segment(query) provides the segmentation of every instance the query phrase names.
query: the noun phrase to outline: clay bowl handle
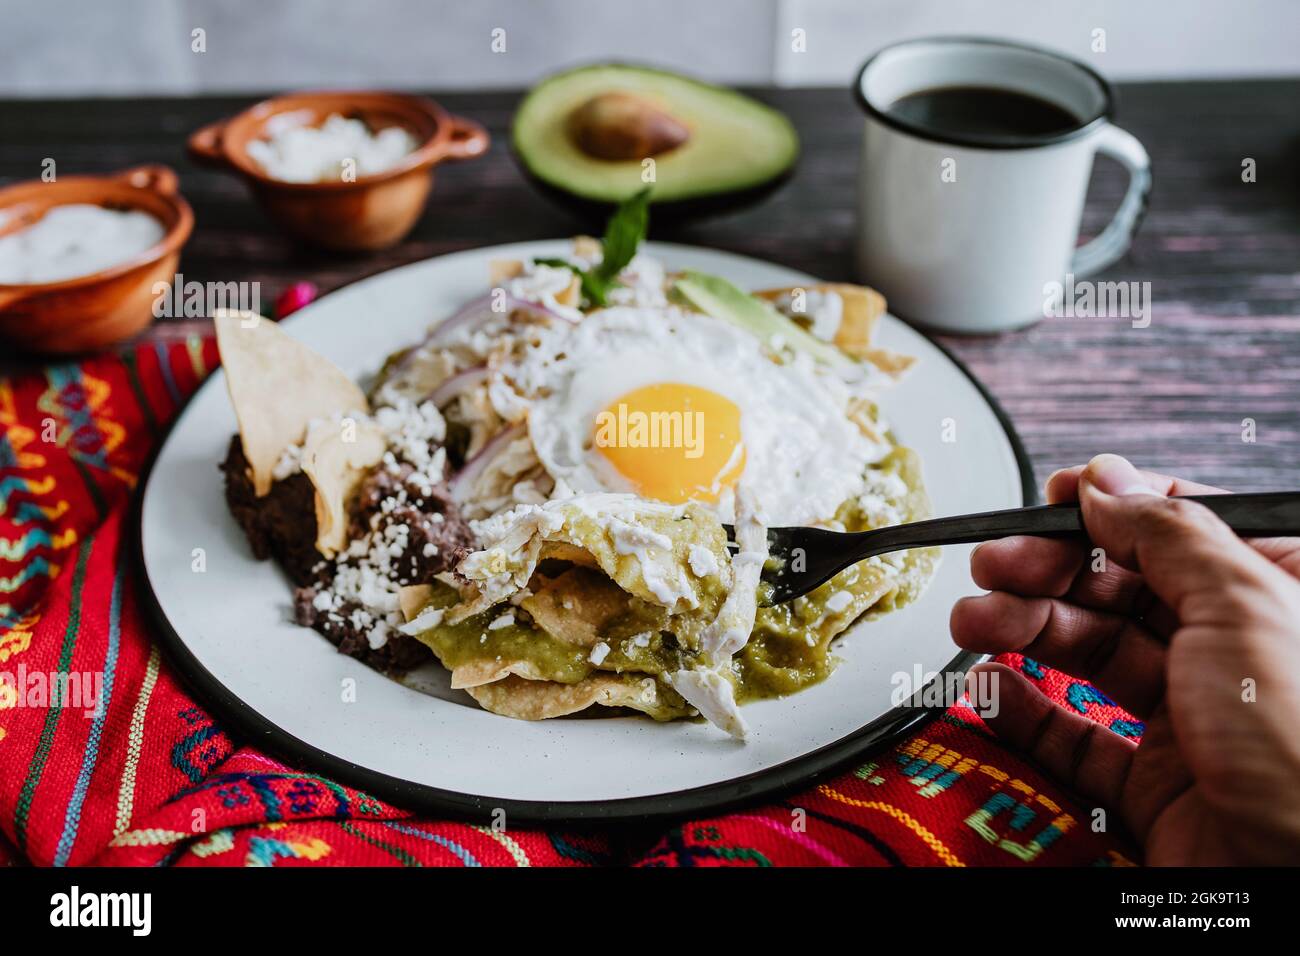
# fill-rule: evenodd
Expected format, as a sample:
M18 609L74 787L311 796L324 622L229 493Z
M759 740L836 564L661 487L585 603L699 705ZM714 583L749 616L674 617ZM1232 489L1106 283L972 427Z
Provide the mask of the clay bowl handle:
M223 150L222 139L227 120L223 119L206 125L192 133L187 140L187 151L192 160L204 165L218 167L228 167L229 163Z
M472 120L451 114L450 118L451 134L438 160L466 160L475 158L486 152L490 143L489 135L483 126Z
M145 189L164 196L175 196L179 187L178 175L168 167L158 164L146 164L123 170L113 175L114 178L135 187Z

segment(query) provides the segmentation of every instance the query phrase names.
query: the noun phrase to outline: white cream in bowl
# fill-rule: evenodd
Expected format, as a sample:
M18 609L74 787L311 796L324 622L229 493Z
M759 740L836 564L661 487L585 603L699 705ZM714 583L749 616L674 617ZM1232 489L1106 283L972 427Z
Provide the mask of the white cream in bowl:
M362 121L332 113L321 126L302 125L295 113L273 118L267 125L268 138L249 141L246 152L270 178L286 182L306 183L344 180L350 172L356 178L381 173L397 165L419 145L415 137L403 127L393 126L374 132Z
M151 215L140 211L121 211L88 204L74 204L53 207L37 222L0 238L0 283L9 285L50 283L96 273L127 261L161 241L166 232L164 225Z

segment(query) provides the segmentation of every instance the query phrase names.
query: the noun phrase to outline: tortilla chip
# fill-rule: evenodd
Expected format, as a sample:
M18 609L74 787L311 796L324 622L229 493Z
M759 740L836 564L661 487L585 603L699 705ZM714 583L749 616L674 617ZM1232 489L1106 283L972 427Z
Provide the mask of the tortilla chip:
M593 568L599 567L597 560L588 550L565 542L555 541L545 541L542 546L540 553L539 560L553 559L566 561L581 566Z
M608 623L627 611L631 596L602 573L576 566L553 578L535 575L530 584L533 594L521 602L520 606L530 614L537 625L557 639L576 646L588 648L595 646Z
M494 287L498 286L511 279L516 278L524 272L525 264L522 260L491 259L488 264L490 284Z
M577 307L581 300L581 280L575 273L571 278L567 288L555 296L555 301L561 305L572 307Z
M866 348L859 356L866 361L874 365L881 371L893 378L898 378L916 363L917 358L881 348Z
M366 471L380 461L386 450L386 441L381 429L368 419L358 420L345 419L339 422L319 420L310 426L302 449L302 470L314 485L317 528L316 548L328 558L345 549L348 542L347 501Z
M848 354L860 358L869 358L871 338L877 321L886 309L886 302L883 296L875 290L867 287L844 283L817 283L808 285L766 290L753 293L757 297L770 301L775 301L799 289L827 293L834 292L840 296L843 304L842 319L833 341L835 345Z
M404 619L408 623L416 618L433 596L433 586L428 584L402 586L398 593L399 606Z
M888 598L899 586L895 576L882 567L864 563L858 566L858 577L846 588L851 597L850 603L840 611L826 613L816 626L820 639L828 640L843 633L853 621L869 611L878 603ZM834 588L837 583L833 578L831 583Z
M213 314L218 345L245 455L249 463L256 496L267 495L273 482L273 471L284 449L302 441L310 421L343 413L369 411L364 393L341 369L280 329L275 323L254 313L220 309Z
M462 664L451 669L451 688L468 690L500 681L507 678L523 680L529 682L546 682L537 665L525 660L508 661L482 660Z
M864 397L854 396L849 399L846 409L846 417L857 425L862 434L875 444L882 445L886 443L886 436L879 430L878 411L874 402Z
M601 258L603 254L603 246L600 240L589 236L578 236L573 239L573 252L575 256L589 260Z
M531 681L513 676L492 683L466 689L483 708L498 715L527 720L542 720L575 713L597 704L612 707L627 707L644 712L657 719L669 719L674 716L685 716L689 711L685 706L664 698L664 691L651 677L625 677L604 673L592 675L572 685L541 681Z

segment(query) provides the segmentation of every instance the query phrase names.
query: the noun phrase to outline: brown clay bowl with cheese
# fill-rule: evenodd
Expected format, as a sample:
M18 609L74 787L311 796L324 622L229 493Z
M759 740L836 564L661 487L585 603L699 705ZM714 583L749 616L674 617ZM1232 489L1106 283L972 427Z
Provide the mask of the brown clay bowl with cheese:
M299 92L264 100L233 117L209 124L193 133L188 140L189 153L196 161L240 175L271 219L288 234L307 243L341 251L377 250L393 245L407 235L422 214L433 183L432 169L443 161L472 159L486 152L489 136L480 124L452 114L427 98L388 92ZM302 125L317 126L334 114L362 121L373 132L397 125L407 130L419 145L392 167L367 176L315 182L292 182L275 179L248 154L248 143L269 137L268 125L278 117L289 117Z
M133 210L147 213L160 222L165 232L158 242L134 256L100 271L51 282L27 284L0 284L0 339L20 348L39 353L68 354L101 349L133 337L152 322L158 284L172 285L181 251L193 228L193 211L179 192L177 175L165 165L143 165L107 175L80 175L22 182L0 189L0 235L7 235L35 224L53 207L71 204L88 204L116 210Z

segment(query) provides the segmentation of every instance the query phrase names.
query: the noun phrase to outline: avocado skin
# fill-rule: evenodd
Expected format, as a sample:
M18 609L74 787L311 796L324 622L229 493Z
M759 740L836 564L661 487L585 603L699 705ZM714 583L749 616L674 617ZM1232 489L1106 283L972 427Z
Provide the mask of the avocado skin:
M780 171L768 179L743 188L722 190L676 200L658 201L651 197L651 229L657 224L671 227L703 219L714 218L740 211L765 200L784 185L796 173L803 151L796 149L793 159ZM537 175L518 147L515 126L518 120L518 106L511 122L510 154L526 180L554 204L567 211L579 221L590 227L602 228L617 206L617 202L597 200L574 193ZM610 67L664 75L704 87L717 86L676 71L636 62L612 61L586 64L560 71L541 80L533 89L573 74L604 67ZM724 86L720 88L750 99L755 98L739 90ZM768 106L771 111L782 113L778 108ZM787 124L793 125L786 115Z
M665 202L650 202L651 230L658 226L674 226L735 213L765 200L784 185L797 171L798 165L797 161L771 179L747 188ZM513 146L510 152L525 179L550 201L598 233L617 207L615 203L603 202L576 195L543 180L534 174Z

